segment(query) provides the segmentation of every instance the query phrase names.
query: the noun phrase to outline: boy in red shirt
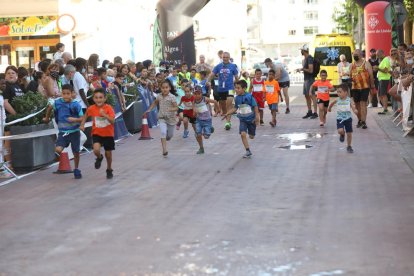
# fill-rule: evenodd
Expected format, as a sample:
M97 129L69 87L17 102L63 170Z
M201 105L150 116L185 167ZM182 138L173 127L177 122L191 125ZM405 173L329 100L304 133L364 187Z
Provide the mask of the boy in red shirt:
M263 116L264 103L265 99L264 88L264 80L262 80L262 72L259 68L255 70L255 76L252 82L251 81L250 91L255 99L259 109L260 119L260 125L262 126L264 125Z
M110 105L105 103L106 99L104 89L99 88L94 91L93 97L94 105L89 106L82 121L80 128L83 132L85 123L88 117L92 117L93 119L92 129L93 149L94 153L96 156L95 169L100 169L103 156L100 150L103 145L105 152L105 157L107 161L107 169L106 171L107 179L113 178L112 161L112 150L115 150L114 133L114 129L115 113L113 109Z
M183 106L183 117L184 129L183 138L187 138L189 134L188 126L189 122L191 123L194 130L196 133L195 125L196 119L193 113L193 104L195 99L193 95L192 94L192 84L188 82L183 87L185 94L185 95L181 97L181 100L178 106Z
M329 105L330 95L329 93L335 91L334 87L333 86L329 80L327 80L327 71L325 70L321 70L320 73L320 80L315 81L312 85L309 92L309 95L313 95L313 93L316 89L317 93L317 101L318 105L320 122L320 126L323 127L326 122L326 116L328 109Z

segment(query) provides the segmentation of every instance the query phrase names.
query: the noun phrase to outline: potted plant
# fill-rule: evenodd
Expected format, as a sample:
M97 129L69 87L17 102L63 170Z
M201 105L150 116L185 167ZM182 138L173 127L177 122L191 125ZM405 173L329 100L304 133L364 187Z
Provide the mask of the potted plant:
M54 149L55 139L55 135L47 135L38 137L21 139L15 140L11 140L11 156L14 169L18 172L31 171L47 164L52 163L55 159L55 153ZM16 112L16 115L8 115L7 121L10 122L38 112L47 106L47 99L37 93L29 92L22 96L14 98L12 104ZM15 135L34 132L53 128L53 124L45 124L42 120L46 111L44 111L32 117L14 124L10 125L10 129L11 135Z
M142 126L142 116L144 111L142 102L139 95L138 88L137 84L134 85L127 88L127 92L125 93L126 107L130 108L124 112L123 116L125 124L129 132L136 133L140 131Z

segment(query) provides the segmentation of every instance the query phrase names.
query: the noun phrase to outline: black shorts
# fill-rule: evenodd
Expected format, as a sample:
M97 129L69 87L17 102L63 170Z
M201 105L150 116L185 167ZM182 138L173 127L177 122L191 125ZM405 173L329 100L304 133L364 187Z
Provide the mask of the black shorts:
M281 88L289 88L290 86L290 81L285 81L287 82L279 82L280 89Z
M184 113L183 117L188 118L188 119L191 124L195 124L196 122L196 118L195 117L191 117L185 114Z
M366 102L368 101L368 97L370 90L369 88L365 89L352 89L351 92L351 97L355 100L353 101L357 103L360 102Z
M110 151L115 150L115 146L114 137L104 137L96 135L94 135L92 136L93 144L98 143L102 146L103 146L105 151Z
M388 87L390 82L390 80L379 80L378 95L381 96L386 96L388 91Z
M222 91L224 92L219 92L217 93L217 97L219 101L226 101L229 96L229 91Z
M349 119L342 121L337 119L337 129L345 129L346 134L347 133L351 133L353 132L352 123L352 118L349 118Z
M324 107L329 107L329 99L328 101L324 101L324 100L318 98L317 101L318 104L324 104Z
M183 113L183 109L182 108L178 108L177 113L178 116L180 113Z
M80 131L76 131L68 134L62 133L64 132L59 132L58 137L56 142L56 146L58 147L65 148L69 146L70 143L73 154L74 153L79 153L80 151Z

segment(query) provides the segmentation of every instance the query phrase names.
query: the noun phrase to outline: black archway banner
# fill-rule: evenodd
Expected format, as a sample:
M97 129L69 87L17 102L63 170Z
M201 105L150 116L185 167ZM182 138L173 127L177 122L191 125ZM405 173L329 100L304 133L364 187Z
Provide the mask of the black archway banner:
M154 26L154 61L156 65L162 60L166 60L178 65L184 62L191 64L195 64L196 60L195 55L194 32L193 25L193 16L199 12L210 0L159 0L157 7L157 17Z

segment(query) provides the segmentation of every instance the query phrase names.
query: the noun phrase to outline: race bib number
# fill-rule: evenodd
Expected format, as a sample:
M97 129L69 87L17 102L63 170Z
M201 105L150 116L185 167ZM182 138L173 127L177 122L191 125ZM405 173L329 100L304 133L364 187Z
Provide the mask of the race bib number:
M328 87L326 86L319 86L318 88L318 92L321 93L328 93L329 91Z
M219 85L219 81L218 80L214 80L215 86L218 86Z
M103 128L109 125L110 125L110 123L106 118L102 117L95 117L95 127L99 128Z
M266 85L266 92L269 93L274 93L274 86L272 85Z
M262 92L263 88L264 87L260 84L254 84L253 87L253 91L256 92Z
M351 106L348 104L342 104L337 106L337 111L340 112L351 112Z
M202 105L197 107L196 109L197 113L203 113L208 111L207 105L205 104Z
M251 106L250 106L246 104L241 104L239 107L239 114L243 115L247 115L252 113L252 111Z

